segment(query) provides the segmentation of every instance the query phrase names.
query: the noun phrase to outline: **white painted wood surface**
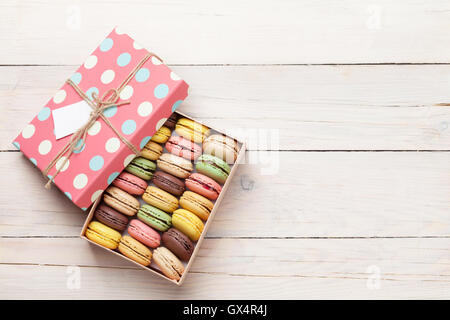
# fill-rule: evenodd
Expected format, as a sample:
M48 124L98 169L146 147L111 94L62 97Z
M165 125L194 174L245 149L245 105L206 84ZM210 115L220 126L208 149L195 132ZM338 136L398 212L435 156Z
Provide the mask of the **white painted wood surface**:
M154 298L171 299L200 298L450 298L450 107L435 107L436 102L450 101L450 9L448 1L244 1L232 1L224 4L208 1L129 1L125 2L31 1L4 0L0 4L0 109L0 177L0 298ZM77 238L85 216L56 189L45 191L40 173L10 144L12 140L111 28L118 24L165 59L192 87L191 95L180 110L219 128L230 130L243 127L251 128L250 134L269 128L279 136L279 143L268 143L265 138L250 147L246 163L240 167L184 285L179 289ZM79 288L71 282L78 271L81 279ZM239 132L245 139L250 133Z
M450 65L383 65L379 66L192 66L173 66L174 71L188 81L191 86L191 94L179 109L215 127L230 130L243 127L255 129L277 129L279 134L279 144L274 146L250 145L249 149L315 150L450 150L450 108L435 106L437 102L450 101ZM1 119L0 134L0 149L12 149L11 141L34 116L63 83L76 70L75 66L35 66L20 67L2 67L3 74L0 78L0 105L8 105L7 116ZM8 121L17 117L24 121ZM237 132L236 136L246 138Z
M349 0L340 1L326 0L317 1L279 0L242 1L234 0L223 2L204 0L183 1L171 0L158 1L138 0L121 1L101 0L94 1L64 0L1 0L0 7L2 21L0 32L2 47L9 50L0 50L0 60L4 64L69 64L78 65L109 31L115 24L120 26L153 51L171 63L182 64L255 64L366 63L423 63L450 62L446 46L450 33L450 3L445 0L400 0L396 1L384 0L373 1Z
M450 203L449 194L450 153L423 152L417 153L397 152L281 152L269 154L279 163L276 175L261 173L267 165L255 164L245 164L240 166L208 234L211 237L280 237L377 237L446 236L450 233L449 208ZM1 153L0 175L14 184L1 184L0 200L4 222L1 227L1 234L9 236L77 236L86 216L57 190L41 190L44 179L30 162L18 152ZM25 201L18 207L16 202L10 200L12 194L20 194L27 185L27 195L34 201ZM255 156L255 152L248 152L247 157ZM11 169L11 162L18 168Z
M2 246L14 247L17 251L2 255L0 278L3 288L7 288L8 297L20 298L26 293L28 297L54 298L57 291L60 298L113 298L128 299L132 298L151 299L221 298L225 299L296 298L387 298L425 298L448 297L448 284L450 277L448 270L448 259L443 258L450 244L450 239L283 239L206 239L191 272L182 287L178 287L158 277L154 277L117 257L80 239L4 239ZM81 276L80 289L66 289L74 270L65 265L79 266ZM380 287L376 290L374 279L368 277L380 269Z

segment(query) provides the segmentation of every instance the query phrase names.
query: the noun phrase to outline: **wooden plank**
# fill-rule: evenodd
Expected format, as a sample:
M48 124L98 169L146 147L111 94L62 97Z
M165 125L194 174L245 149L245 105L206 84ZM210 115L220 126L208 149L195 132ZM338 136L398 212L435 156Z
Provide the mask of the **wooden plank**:
M0 4L0 39L2 46L0 62L6 64L79 64L98 44L116 24L121 26L137 39L171 63L181 64L216 63L238 64L321 63L450 62L450 54L446 47L450 39L450 3L444 0L426 1L371 1L349 0L337 2L329 0L317 2L289 0L242 1L232 0L219 4L206 0L183 2L172 0L163 1L133 0L111 4L110 0L103 0L86 2L60 1L3 0Z
M261 299L268 298L449 298L448 284L450 280L448 248L450 243L448 239L330 239L304 240L206 239L184 285L180 288L154 276L111 254L80 239L1 239L0 274L1 298L97 298L144 299L157 297L162 299L205 298ZM80 286L74 289L74 276L79 272Z
M287 0L241 1L232 0L225 5L199 0L189 2L133 0L114 4L107 0L79 3L67 0L58 1L4 0L0 4L0 104L3 108L0 120L0 266L0 298L196 299L347 298L449 298L450 188L450 152L295 152L301 150L437 150L450 151L450 108L432 106L437 102L449 101L450 65L392 65L312 66L303 64L418 63L450 63L450 54L446 47L450 39L450 3L446 1L365 1L347 0L337 3L328 0L317 2ZM140 42L163 57L192 87L191 96L179 110L248 141L251 149L271 152L249 152L245 164L239 168L184 286L180 289L76 237L86 216L56 189L45 191L43 178L19 152L12 152L11 141L115 24L120 25ZM80 288L68 287L78 269L81 277ZM270 128L272 135L250 139ZM43 64L48 66L4 66L9 64ZM247 132L235 132L240 128L249 128Z
M248 152L247 163L240 166L234 178L208 233L208 237L381 237L416 236L450 236L450 225L448 217L450 186L450 152L423 152L419 153L401 152L270 152L266 153ZM43 188L44 180L42 176L29 161L18 152L2 152L0 156L0 174L7 183L0 184L0 234L11 236L77 236L86 216L55 188L49 191ZM25 191L26 196L19 201L12 201L12 195L23 195Z
M449 299L448 282L421 281L417 280L393 281L383 281L382 289L367 289L367 277L361 279L357 278L287 277L249 277L231 276L219 274L191 274L183 286L176 288L165 280L148 277L146 270L134 270L91 268L83 269L83 276L80 289L67 289L66 285L68 278L74 271L66 267L50 266L0 266L0 282L5 290L0 293L1 299L165 299L230 299L380 299Z
M190 83L192 89L189 97L179 110L211 125L229 132L248 141L248 148L256 150L443 150L450 150L450 107L433 106L436 102L450 101L449 90L450 66L415 65L411 66L249 66L209 67L175 66L174 70ZM75 68L71 66L52 66L48 67L0 67L0 103L4 108L3 115L0 119L0 150L14 150L11 141L37 113ZM248 128L242 133L239 128Z

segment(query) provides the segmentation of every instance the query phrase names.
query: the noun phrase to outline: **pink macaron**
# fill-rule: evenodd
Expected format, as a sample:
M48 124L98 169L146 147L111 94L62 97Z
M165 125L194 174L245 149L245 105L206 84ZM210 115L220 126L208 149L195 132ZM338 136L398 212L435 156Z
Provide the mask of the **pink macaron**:
M218 183L212 179L202 174L198 173L192 173L185 181L186 187L192 191L201 195L211 200L216 200L218 197L222 189Z
M127 230L130 236L131 236L135 239L151 248L157 248L160 244L161 238L159 233L144 223L137 219L133 219L130 223Z
M132 174L125 172L123 172L111 183L115 186L133 195L142 195L145 191L148 185L146 181Z
M189 160L195 160L201 155L202 151L201 146L195 143L180 136L171 136L165 145L166 149L171 153Z

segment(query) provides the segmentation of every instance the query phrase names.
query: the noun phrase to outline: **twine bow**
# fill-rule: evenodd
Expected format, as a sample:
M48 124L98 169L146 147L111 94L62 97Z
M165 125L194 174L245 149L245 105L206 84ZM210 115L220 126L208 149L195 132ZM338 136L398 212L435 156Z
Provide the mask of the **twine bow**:
M58 153L47 166L43 172L44 177L48 177L49 172L59 161L66 153L67 155L62 163L57 165L57 171L48 181L45 186L46 190L51 188L51 184L54 179L64 167L71 155L75 152L82 150L86 140L85 139L88 131L99 117L108 125L125 145L129 148L138 156L140 155L140 151L117 130L103 113L108 108L114 106L119 107L130 103L129 100L119 102L120 94L123 89L135 75L136 73L141 67L151 56L155 56L162 61L159 57L152 53L148 53L130 73L117 89L114 88L107 90L100 98L94 91L89 98L71 79L66 80L66 83L70 85L89 105L92 109L88 121L74 133L69 141Z

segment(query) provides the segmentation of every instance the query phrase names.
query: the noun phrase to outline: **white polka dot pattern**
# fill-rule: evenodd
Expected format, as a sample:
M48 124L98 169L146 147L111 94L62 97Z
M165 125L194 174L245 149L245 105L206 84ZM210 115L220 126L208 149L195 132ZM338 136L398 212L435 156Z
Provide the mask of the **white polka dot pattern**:
M128 104L110 106L103 113L104 118L112 123L117 130L138 148L144 146L169 115L186 97L188 86L160 60L153 56L142 65L131 80L121 91L118 102L128 101ZM80 208L88 208L101 194L105 189L135 157L134 153L124 144L102 118L98 118L88 130L86 136L79 144L81 148L68 157L64 154L49 171L48 176L54 177L54 181L60 190ZM85 60L81 66L67 75L88 96L94 93L100 97L113 88L118 88L123 80L140 61L147 52L141 44L132 39L119 28L115 28ZM34 165L43 170L70 140L71 135L56 140L54 133L53 111L57 109L82 101L82 97L66 82L48 101L45 106L38 109L38 114L22 131L14 140L14 145L29 158ZM61 170L55 178L54 176L57 170Z

